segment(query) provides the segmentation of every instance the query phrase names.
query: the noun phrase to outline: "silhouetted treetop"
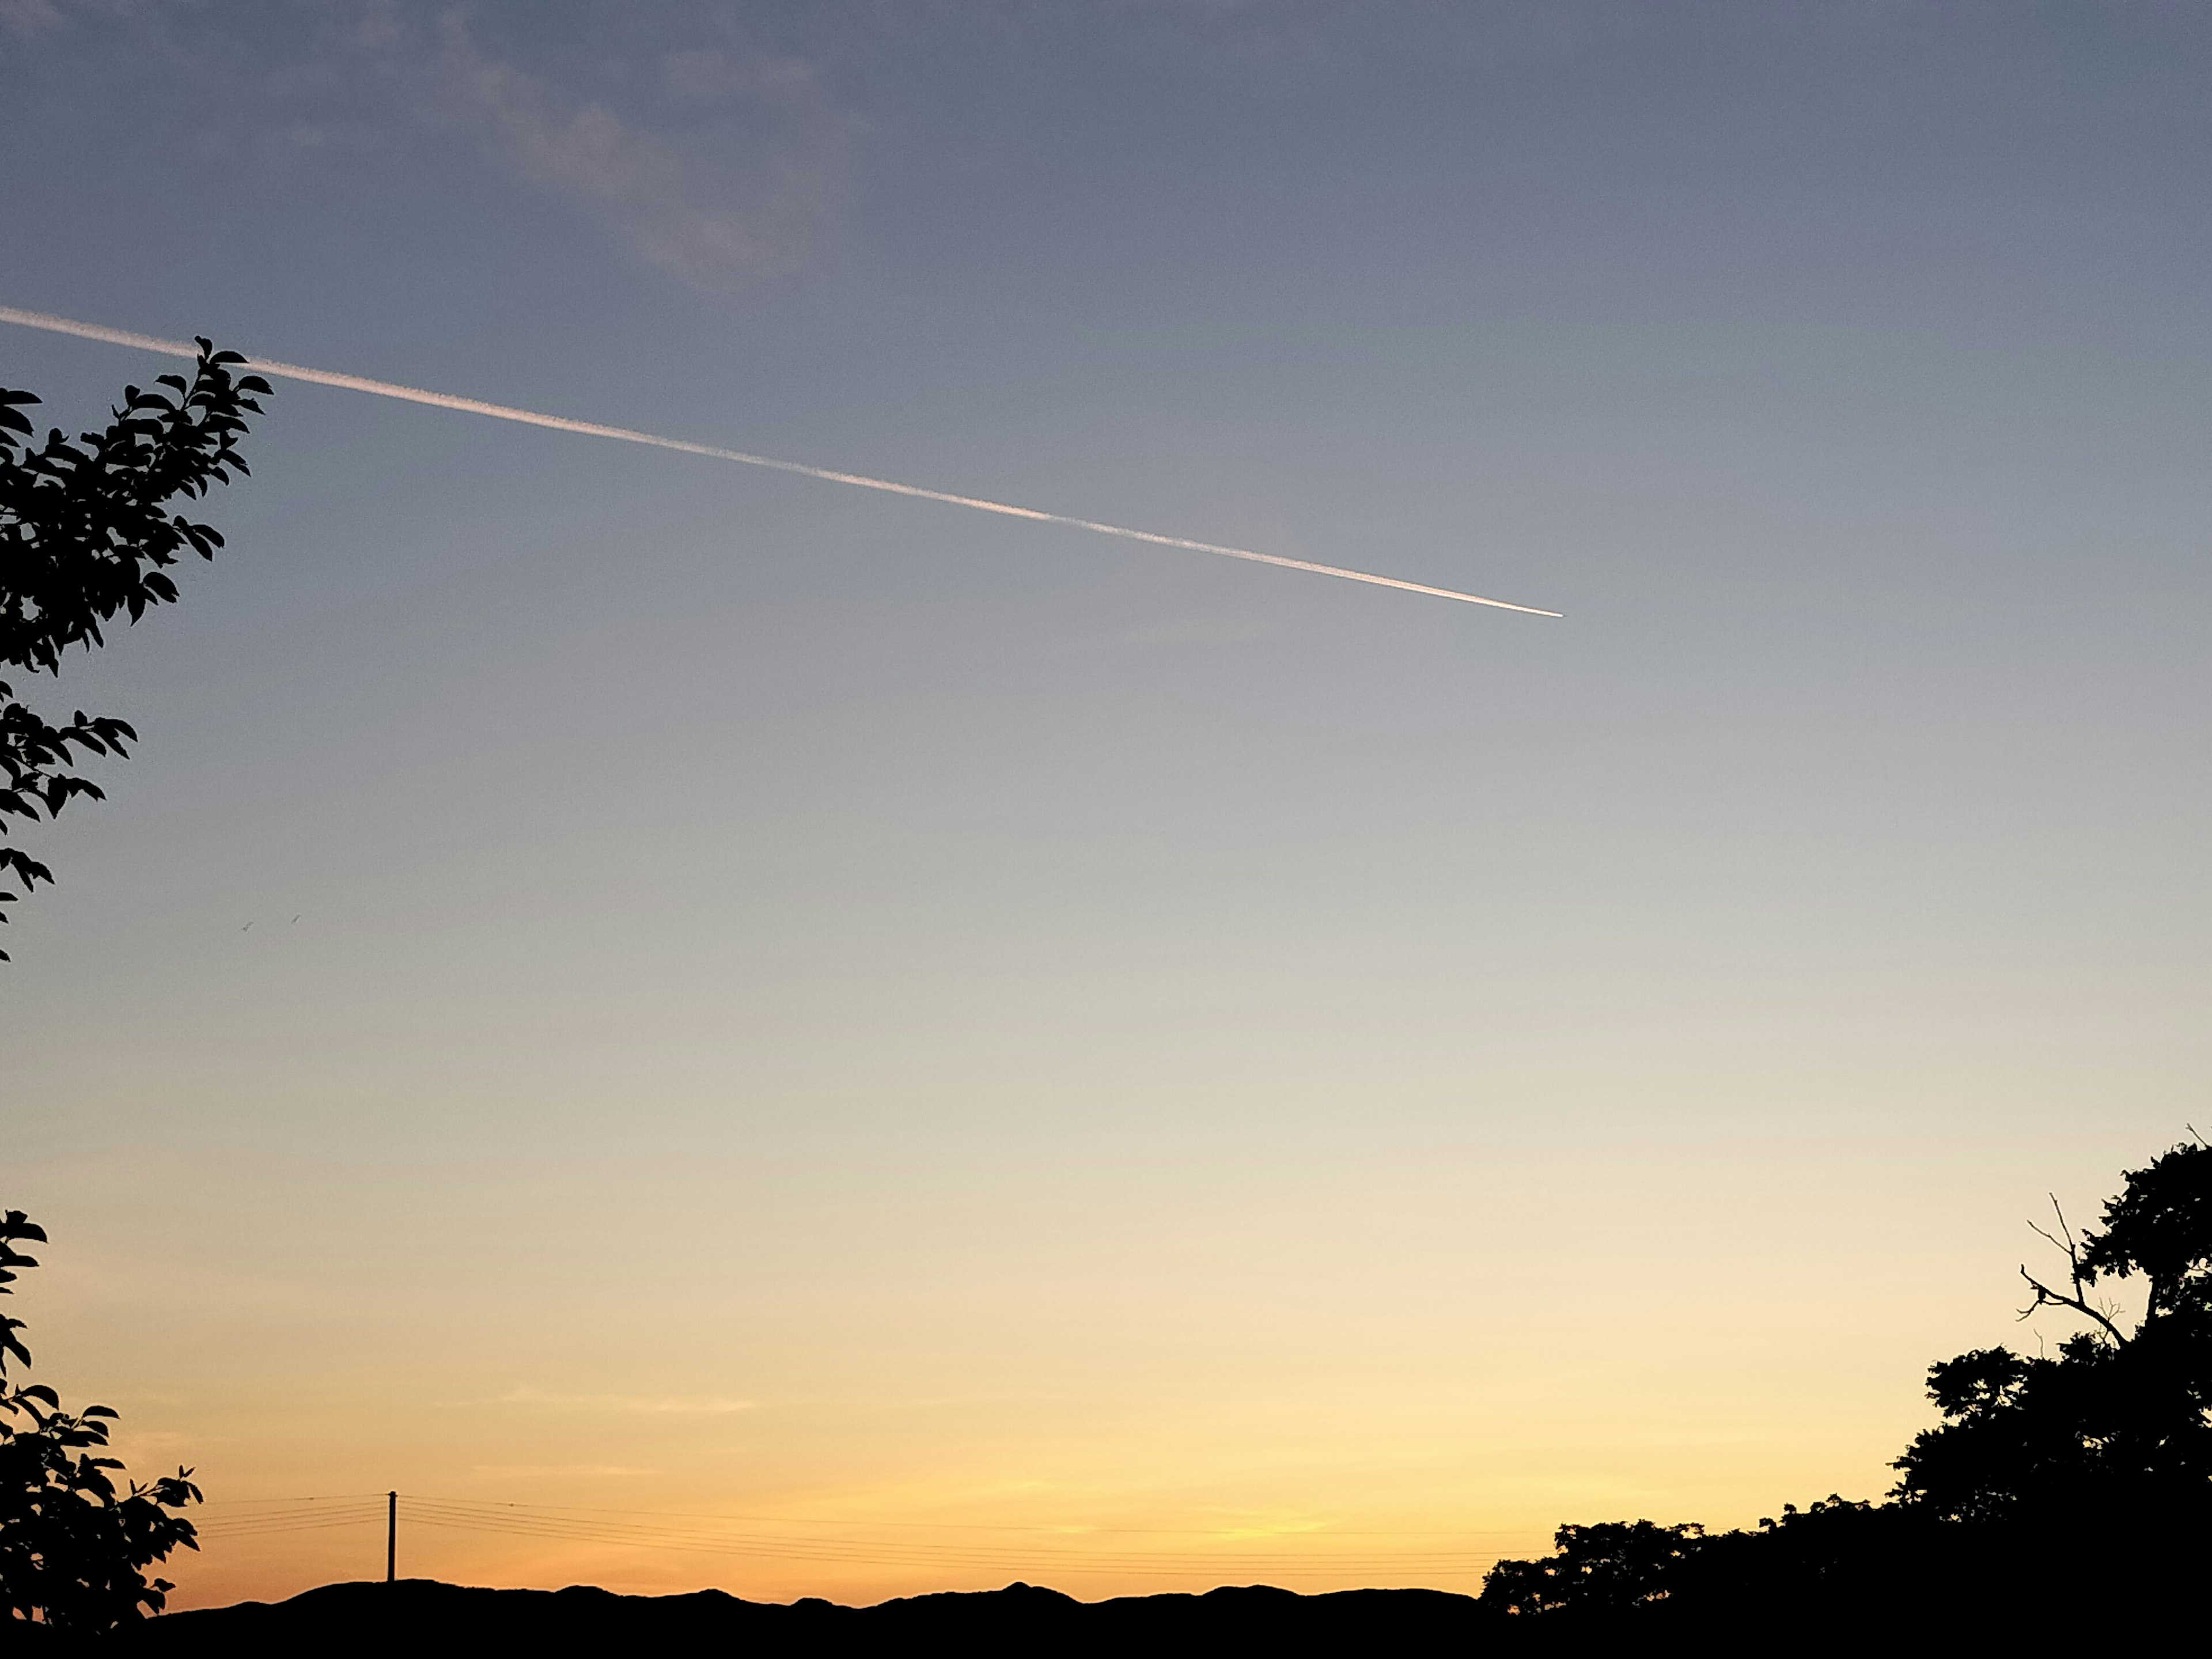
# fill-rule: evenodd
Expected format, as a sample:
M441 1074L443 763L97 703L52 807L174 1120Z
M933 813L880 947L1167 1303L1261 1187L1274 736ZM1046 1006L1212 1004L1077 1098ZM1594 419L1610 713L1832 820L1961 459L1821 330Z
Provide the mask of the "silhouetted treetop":
M2060 1343L2056 1357L1999 1349L1975 1350L1930 1367L1928 1392L1946 1422L1919 1434L1899 1462L1898 1498L1960 1520L2068 1518L2089 1509L2131 1511L2146 1524L2193 1529L2212 1515L2212 1148L2185 1143L2124 1177L2124 1189L2105 1207L2102 1231L2037 1230L2065 1254L2067 1287L2051 1286L2021 1267L2033 1296L2022 1317L2050 1307L2076 1313L2091 1325ZM2147 1287L2143 1312L2131 1322L2118 1304L2095 1299L2100 1282L2141 1277Z
M2166 1319L2212 1310L2212 1148L2197 1143L2177 1146L2145 1169L2126 1173L2124 1191L2106 1206L2103 1231L2084 1233L2079 1258L2086 1278L2093 1284L2100 1276L2125 1279L2140 1273L2148 1284L2147 1319Z
M1927 1392L1944 1421L1918 1435L1894 1465L1900 1475L1886 1504L1832 1498L1747 1529L1711 1534L1693 1523L1611 1522L1559 1528L1551 1557L1499 1562L1486 1580L1483 1603L1499 1612L1644 1628L1656 1620L1680 1630L1916 1632L1942 1627L1984 1638L2006 1618L2050 1636L2053 1585L2094 1585L2078 1611L2101 1621L2196 1613L2212 1533L2212 1147L2185 1143L2131 1172L2094 1230L2035 1228L2063 1255L2065 1277L2054 1285L2021 1267L2033 1296L2021 1317L2057 1308L2087 1322L2048 1355L1998 1347L1973 1350L1931 1366ZM2099 1292L2133 1279L2146 1289L2140 1316Z
M188 1468L148 1483L116 1484L124 1465L105 1453L116 1412L100 1404L66 1412L56 1390L46 1385L8 1382L9 1363L27 1367L32 1358L18 1335L23 1322L0 1316L0 1626L33 1624L79 1632L102 1632L163 1607L171 1583L142 1571L181 1547L197 1550L194 1526L178 1511L201 1498ZM40 1265L15 1245L46 1240L44 1231L18 1210L0 1214L0 1295L11 1294L17 1269Z
M191 381L173 374L156 377L157 392L128 385L107 428L70 443L58 428L35 449L28 443L34 429L19 410L40 401L32 393L0 388L0 547L5 552L5 586L0 588L0 663L52 672L67 647L103 643L100 625L125 611L133 623L149 607L177 599L175 585L164 573L188 549L210 560L223 539L213 528L165 510L177 496L197 500L215 483L249 471L235 445L246 428L242 412L261 410L253 396L271 391L258 375L234 379L229 368L246 360L204 339Z
M223 539L212 527L167 510L175 499L199 499L212 484L247 471L236 444L270 387L260 377L231 373L244 359L204 339L191 379L165 374L150 391L127 386L106 428L69 441L56 428L40 445L22 410L40 401L33 393L0 387L0 668L55 674L67 649L104 644L103 626L121 614L134 623L149 608L176 600L179 590L167 571L189 551L210 560ZM125 720L75 711L69 721L52 723L16 698L14 686L0 679L0 836L12 820L55 817L76 796L101 797L100 787L72 770L76 753L124 756L137 734ZM0 879L13 876L28 888L54 879L49 868L17 848L0 844ZM20 895L0 890L0 922L8 920L4 908Z
M1643 1519L1633 1522L1562 1525L1554 1532L1554 1555L1531 1560L1500 1559L1486 1577L1481 1600L1488 1606L1508 1613L1526 1614L1577 1609L1591 1613L1617 1613L1650 1605L1671 1595L1680 1569L1705 1543L1703 1527L1694 1522L1664 1526Z

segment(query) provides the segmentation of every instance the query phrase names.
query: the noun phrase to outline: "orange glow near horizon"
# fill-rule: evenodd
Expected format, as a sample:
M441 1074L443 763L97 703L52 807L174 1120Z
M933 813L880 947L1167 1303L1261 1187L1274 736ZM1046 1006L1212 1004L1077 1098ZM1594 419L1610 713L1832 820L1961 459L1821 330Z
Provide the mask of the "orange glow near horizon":
M1542 1552L1558 1522L1638 1516L1734 1525L1835 1490L1871 1496L1887 1482L1883 1463L1924 1417L1912 1355L1933 1340L1923 1328L1825 1376L1813 1363L1832 1320L1869 1328L1882 1311L1873 1297L1777 1316L1770 1300L1786 1260L1689 1317L1603 1308L1604 1285L1472 1321L1406 1295L1315 1285L1277 1263L1222 1306L1199 1285L1121 1314L1092 1299L1082 1310L1101 1329L1066 1328L1042 1302L947 1322L952 1329L812 1334L817 1349L773 1362L704 1328L633 1329L621 1380L574 1387L493 1380L501 1350L532 1346L522 1328L480 1331L465 1343L478 1357L437 1367L362 1354L363 1375L282 1376L293 1362L264 1352L270 1375L228 1398L106 1390L126 1413L122 1449L136 1468L191 1461L210 1496L204 1553L172 1563L178 1607L279 1598L323 1582L382 1576L384 1487L400 1490L399 1572L454 1582L542 1589L582 1582L644 1595L714 1587L757 1601L818 1595L848 1603L1028 1581L1086 1599L1259 1582L1303 1590L1407 1584L1474 1593L1492 1559ZM1305 1310L1285 1323L1259 1292L1304 1282ZM828 1362L846 1378L804 1394L802 1374ZM681 1373L684 1392L647 1393L632 1380ZM1753 1322L1756 1337L1716 1338L1732 1317Z
M2015 1320L2053 1192L2077 1225L2204 1114L2212 1060L2210 308L2203 303L2212 6L1296 4L157 4L0 0L0 382L40 429L84 432L202 334L284 374L240 441L252 473L167 506L224 538L160 606L0 699L133 725L131 754L77 757L104 796L5 830L52 873L0 927L0 1197L51 1235L15 1297L42 1384L117 1409L130 1472L198 1471L207 1544L164 1568L188 1608L383 1576L382 1492L401 1492L400 1572L476 1584L873 1601L1024 1580L1089 1599L1237 1583L1477 1589L1492 1560L1543 1553L1562 1523L1751 1525L1792 1504L1881 1498L1931 1405L1930 1363L2071 1334L2057 1311ZM0 648L117 568L45 461L51 530L0 507Z

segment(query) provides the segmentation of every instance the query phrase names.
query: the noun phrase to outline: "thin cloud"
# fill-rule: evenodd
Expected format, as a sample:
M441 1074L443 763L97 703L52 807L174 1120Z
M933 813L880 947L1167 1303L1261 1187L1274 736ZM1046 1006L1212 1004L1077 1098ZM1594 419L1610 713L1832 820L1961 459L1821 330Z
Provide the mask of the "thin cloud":
M621 23L516 0L483 0L465 9L424 0L304 0L283 7L227 3L182 6L171 0L0 0L0 54L59 77L81 71L82 54L160 66L164 86L189 89L191 141L214 155L311 166L319 154L373 154L427 139L435 151L480 150L483 161L526 187L568 201L647 264L699 293L724 298L787 285L817 268L840 224L858 118L829 90L811 62L755 45L743 16L688 7L623 7ZM182 120L184 95L164 93L155 115Z
M580 98L478 46L457 14L444 18L434 75L441 101L454 118L483 134L489 151L527 185L578 201L614 228L642 260L701 294L728 295L785 281L814 265L835 225L851 125L824 94L810 66L796 61L711 47L663 55L658 82L667 123L657 131L597 100Z
M641 1395L556 1393L523 1385L495 1397L493 1403L641 1414L720 1415L757 1409L756 1401L708 1395Z
M61 21L60 15L50 0L0 0L0 27L18 35L29 35L58 27Z

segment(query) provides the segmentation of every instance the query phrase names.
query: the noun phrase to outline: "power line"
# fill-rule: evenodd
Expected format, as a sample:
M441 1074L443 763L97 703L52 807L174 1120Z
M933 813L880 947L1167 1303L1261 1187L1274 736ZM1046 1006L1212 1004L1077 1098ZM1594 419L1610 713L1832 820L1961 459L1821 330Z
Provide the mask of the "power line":
M562 1541L846 1564L868 1563L921 1566L1043 1566L1063 1571L1164 1571L1209 1574L1224 1571L1325 1572L1471 1571L1488 1565L1495 1555L1467 1548L1351 1553L1259 1547L1233 1550L1130 1552L881 1541L861 1539L806 1539L704 1532L698 1528L580 1520L549 1513L520 1513L520 1507L418 1499L410 1501L410 1515L418 1524Z
M849 1519L681 1511L646 1510L587 1506L528 1504L502 1500L449 1500L527 1510L586 1514L664 1516L723 1521L841 1527L866 1527L1031 1533L1055 1535L1147 1535L1221 1538L1233 1534L1234 1528L1081 1528L1022 1524ZM1318 1530L1292 1534L1273 1534L1268 1536L1359 1537L1520 1536L1548 1532L1547 1527L1519 1528L1400 1530Z
M359 1510L305 1517L273 1516L234 1522L216 1521L197 1522L195 1529L200 1535L236 1536L257 1534L313 1530L361 1524L380 1518L379 1510L366 1509Z
M1224 1556L1161 1553L1133 1556L1078 1552L1049 1553L940 1550L923 1552L860 1540L836 1543L689 1537L551 1528L450 1515L413 1515L409 1518L416 1524L562 1541L667 1549L678 1553L717 1553L831 1562L863 1561L921 1565L984 1565L1040 1562L1059 1567L1117 1571L1167 1567L1209 1571L1256 1568L1343 1571L1464 1569L1471 1561L1486 1564L1495 1557L1474 1552L1376 1558L1273 1553Z
M504 1518L526 1523L659 1534L727 1536L722 1534L705 1534L696 1527L580 1519L556 1507L467 1500L410 1498L410 1504L434 1510L467 1514L480 1518ZM1323 1543L1335 1537L1364 1535L1314 1533L1271 1534L1250 1540L1249 1543L1216 1533L1175 1534L1210 1536L1231 1547L1207 1553L1241 1556L1246 1550L1310 1540ZM895 1547L932 1551L950 1548L975 1549L993 1547L957 1543L941 1545L911 1540ZM1449 1547L1386 1553L1395 1557L1465 1554L1465 1549ZM755 1534L753 1541L792 1541L831 1543L839 1540L763 1539ZM1084 1540L1079 1537L1067 1537L1068 1544L1079 1547ZM863 1529L867 1523L852 1522L848 1526ZM1433 1534L1398 1535L1436 1537ZM654 1514L649 1511L625 1511L633 1514Z
M1277 1533L1237 1538L1219 1529L1102 1528L1075 1534L1060 1528L932 1522L877 1522L536 1504L504 1501L412 1497L406 1499L407 1519L432 1528L591 1547L611 1547L832 1565L934 1570L948 1573L998 1570L1036 1576L1143 1575L1173 1577L1468 1577L1486 1571L1498 1558L1494 1547L1454 1547L1444 1540L1540 1535L1539 1528L1471 1530L1453 1534L1373 1531ZM229 1513L209 1518L201 1533L210 1542L252 1540L387 1523L387 1573L393 1572L400 1493L227 1500ZM909 1535L894 1539L775 1534L727 1529L766 1522L870 1532L900 1527ZM1211 1548L1085 1548L1086 1539L1107 1536L1212 1540ZM1335 1552L1337 1540L1384 1539L1438 1540L1428 1547ZM943 1533L1020 1534L1002 1543L980 1537L915 1538L913 1528ZM1066 1541L1061 1548L1043 1545L1047 1538Z
M444 1503L538 1514L635 1516L659 1518L840 1528L915 1529L1017 1533L1071 1538L1104 1535L1200 1537L1225 1539L1241 1535L1236 1528L1134 1528L943 1522L626 1509L605 1506L534 1504L511 1500L452 1499L401 1493L409 1503ZM1271 1538L1360 1538L1516 1537L1549 1534L1548 1526L1508 1528L1355 1529L1322 1528L1261 1534ZM373 1501L380 1506L386 1494L378 1492L284 1498L210 1499L208 1504L310 1504L355 1499Z
M415 1516L416 1524L443 1528L592 1546L660 1549L674 1553L730 1555L753 1560L801 1561L826 1565L906 1567L944 1571L1014 1571L1036 1575L1152 1575L1214 1578L1246 1574L1271 1577L1419 1575L1437 1577L1471 1575L1488 1570L1497 1558L1487 1553L1449 1559L1370 1559L1319 1557L1249 1556L1224 1560L1161 1554L1134 1559L1069 1554L1047 1558L1013 1553L968 1555L951 1552L920 1555L863 1545L839 1550L796 1548L730 1541L685 1540L533 1529L447 1517Z

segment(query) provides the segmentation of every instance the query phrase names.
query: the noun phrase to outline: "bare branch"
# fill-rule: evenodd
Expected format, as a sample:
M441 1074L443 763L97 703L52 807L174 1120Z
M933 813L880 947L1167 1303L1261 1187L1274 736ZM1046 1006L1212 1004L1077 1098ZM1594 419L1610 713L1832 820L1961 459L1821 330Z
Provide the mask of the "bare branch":
M2035 1294L2029 1307L2020 1311L2019 1318L2024 1321L2045 1306L2063 1307L2081 1314L2099 1324L2118 1346L2126 1347L2128 1340L2107 1313L2091 1304L2086 1295L2095 1277L2082 1264L2079 1241L2065 1218L2055 1194L2050 1194L2059 1231L2055 1235L2031 1220L2027 1224L2039 1237L2065 1253L2069 1266L2072 1294L2057 1292L2030 1275L2023 1264L2018 1271Z
M2052 1290L2033 1277L2022 1265L2018 1271L2034 1292L2034 1299L2029 1307L2020 1311L2018 1317L2024 1321L2045 1306L2063 1307L2078 1313L2094 1321L2106 1331L2118 1346L2125 1347L2129 1339L2107 1316L2078 1295L2067 1295Z
M2070 1251L2069 1241L2063 1237L2055 1236L2031 1220L2026 1224L2039 1237L2057 1249Z

